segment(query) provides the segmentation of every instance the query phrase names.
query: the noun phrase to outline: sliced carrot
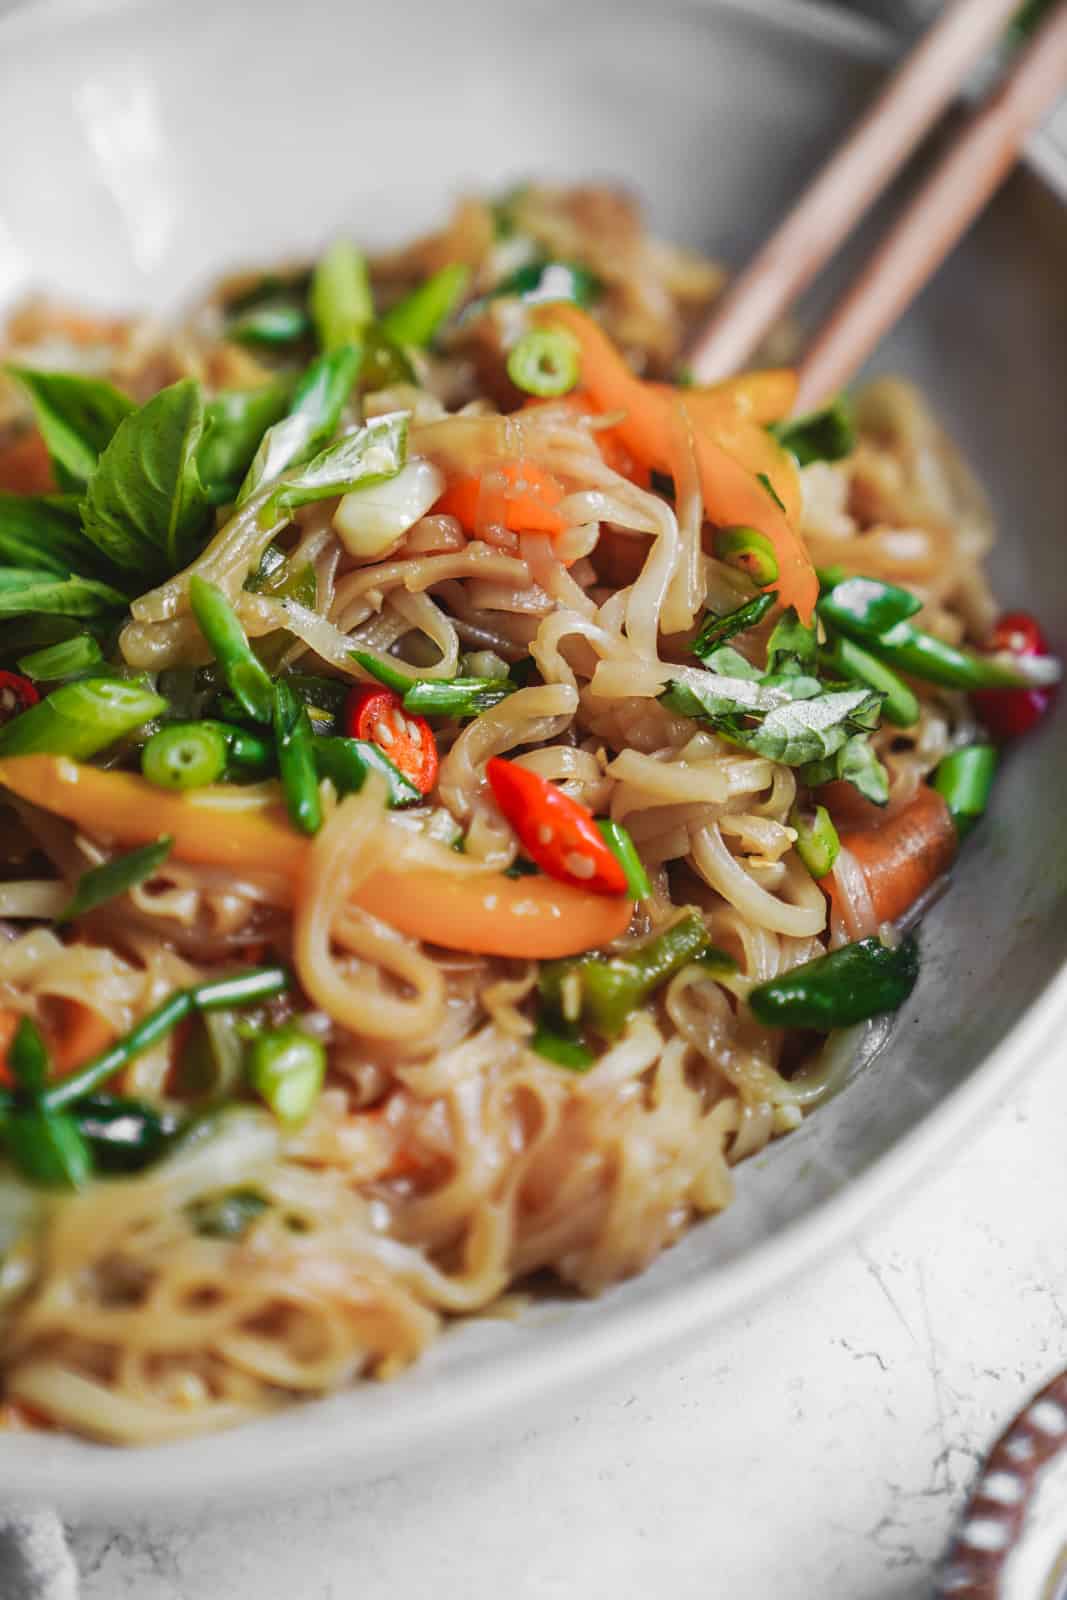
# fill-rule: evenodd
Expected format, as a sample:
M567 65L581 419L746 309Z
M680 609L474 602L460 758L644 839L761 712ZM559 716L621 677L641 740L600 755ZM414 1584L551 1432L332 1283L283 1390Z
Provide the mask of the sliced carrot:
M7 1059L7 1054L18 1026L20 1014L9 1008L2 1008L0 1012L0 1084L12 1087L13 1079Z
M36 429L28 428L0 452L0 491L18 494L52 493L56 487L53 476L50 458L42 437Z
M719 526L744 525L757 528L772 541L779 569L774 585L784 606L794 605L803 620L810 621L818 594L818 582L804 543L766 485L706 429L695 423L693 431L697 466L707 517ZM575 306L557 303L539 308L535 314L540 325L564 327L579 341L582 359L582 385L601 412L622 411L623 417L614 427L620 439L638 460L657 470L668 471L671 454L671 405L686 407L685 390L661 390L636 378L598 324Z
M155 789L138 776L80 765L62 757L28 755L0 760L0 785L90 831L129 845L148 843L165 833L174 837L173 858L255 872L272 871L296 880L302 871L312 844L289 825L279 800L257 807L235 808L233 789L207 788L184 795ZM632 910L630 899L594 895L544 877L509 878L502 874L452 874L423 867L382 865L358 886L354 902L408 936L467 952L536 959L578 954L610 942L627 928Z
M897 920L953 865L959 843L953 819L941 794L923 784L913 799L896 814L887 816L880 827L842 833L841 843L863 873L877 925ZM821 881L838 911L842 910L842 898L833 873Z
M93 1009L75 1000L67 999L63 1002L64 1017L61 1026L53 1031L51 1039L53 1068L56 1076L66 1076L111 1044L116 1036L115 1030L108 1021Z
M484 476L464 475L453 478L433 509L434 513L455 516L465 528L476 532L487 524L498 524L517 534L531 532L559 535L568 525L554 509L564 497L564 489L555 477L527 458L494 464Z
M605 464L640 487L647 488L652 478L648 467L637 462L625 446L614 428L598 428L592 432L592 437ZM578 417L596 415L597 407L583 390L574 390L565 395L546 399L531 397L524 403L523 410L547 406L562 407Z

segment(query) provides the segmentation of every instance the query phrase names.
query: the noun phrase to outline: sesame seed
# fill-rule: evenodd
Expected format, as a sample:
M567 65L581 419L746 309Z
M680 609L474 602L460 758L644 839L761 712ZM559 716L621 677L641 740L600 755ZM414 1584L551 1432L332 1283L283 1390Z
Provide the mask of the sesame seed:
M538 825L537 834L538 841L543 845L548 845L554 839L554 831L552 827L545 823Z
M377 723L375 727L375 738L378 743L386 747L392 746L395 742L395 734L383 720Z
M595 873L595 864L591 858L579 852L569 852L564 859L564 866L572 876L585 880L592 878Z

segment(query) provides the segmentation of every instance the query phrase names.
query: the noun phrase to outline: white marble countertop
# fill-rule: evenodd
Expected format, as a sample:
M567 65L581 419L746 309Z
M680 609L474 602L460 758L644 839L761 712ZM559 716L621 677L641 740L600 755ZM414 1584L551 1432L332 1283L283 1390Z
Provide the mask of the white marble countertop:
M1063 1223L1067 1208L1067 1060L1050 1060L1009 1098L966 1149L868 1237L690 1349L606 1378L600 1390L545 1412L521 1434L336 1492L177 1529L78 1527L71 1534L87 1600L405 1600L432 1589L436 1600L706 1600L710 1594L757 1600L926 1600L932 1571L979 1457L1028 1394L1067 1362L1067 1286Z

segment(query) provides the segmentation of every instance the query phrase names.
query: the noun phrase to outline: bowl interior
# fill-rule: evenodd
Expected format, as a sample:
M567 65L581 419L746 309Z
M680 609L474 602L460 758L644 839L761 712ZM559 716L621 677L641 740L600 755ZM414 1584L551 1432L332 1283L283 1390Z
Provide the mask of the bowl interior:
M657 229L733 260L743 259L873 90L885 62L880 40L848 21L820 20L799 3L588 3L408 0L402 9L352 0L310 0L299 8L237 0L174 0L170 4L38 5L0 25L0 139L17 157L0 165L0 307L35 286L103 305L168 307L222 268L310 249L341 226L378 243L433 223L463 188L502 185L527 175L620 177L643 194ZM513 1325L474 1321L446 1336L419 1369L386 1390L368 1387L213 1440L123 1455L63 1439L0 1440L5 1482L76 1508L165 1504L236 1490L263 1492L280 1458L309 1473L376 1468L531 1390L719 1311L789 1270L848 1180L877 1200L879 1160L970 1077L1016 1026L1067 956L1067 844L1053 797L1067 788L1064 710L1010 758L989 822L969 845L954 887L925 924L923 980L882 1055L799 1132L738 1171L738 1200L725 1216L696 1228L646 1275L590 1305L560 1301ZM877 356L876 368L904 372L925 387L991 490L1004 533L995 568L1004 602L1035 606L1060 652L1067 648L1067 605L1059 540L1063 492L1060 396L1067 343L1067 217L1048 191L1025 171L1014 179ZM1011 1069L1003 1050L987 1074Z

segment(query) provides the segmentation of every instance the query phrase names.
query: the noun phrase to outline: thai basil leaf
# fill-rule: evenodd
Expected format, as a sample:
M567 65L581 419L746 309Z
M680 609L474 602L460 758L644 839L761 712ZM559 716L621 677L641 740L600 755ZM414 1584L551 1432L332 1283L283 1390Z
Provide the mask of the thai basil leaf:
M705 661L711 652L738 634L756 626L767 614L777 602L777 591L769 591L759 595L724 615L708 614L691 646L692 652Z
M760 669L754 666L732 646L724 645L714 650L704 657L704 665L716 674L736 677L749 681L760 681L763 675Z
M781 706L768 713L758 728L725 730L738 743L774 761L796 766L835 754L855 732L868 731L877 725L882 697L863 688L832 692Z
M0 569L0 617L32 614L87 618L100 617L125 608L128 602L125 596L109 586L93 580L74 576L63 577L55 573L8 567Z
M267 429L285 415L290 401L291 385L287 380L280 379L253 389L224 391L206 405L203 434L197 456L198 470L211 504L223 504L234 499Z
M860 733L850 738L836 755L836 771L839 778L852 783L865 798L880 806L885 806L889 797L889 775L870 743L868 734Z
M65 577L73 571L95 573L104 565L99 551L82 534L77 496L69 495L25 495L0 493L0 564L49 572Z
M268 429L255 453L237 496L237 504L241 505L262 486L277 478L290 467L305 461L323 446L334 433L360 367L361 353L357 347L347 346L320 357L310 365L296 388L288 415Z
M301 505L350 492L357 487L385 481L395 476L405 464L409 413L397 412L379 417L338 441L282 481L265 506L262 515L265 520L274 520L280 511L290 511Z
M78 491L88 482L102 453L110 442L121 421L134 410L132 402L106 381L74 374L45 372L9 364L5 370L25 388L33 405L36 421L52 461L56 477L62 488Z
M843 397L838 397L832 404L818 411L799 418L771 425L768 430L784 448L792 453L801 467L818 460L835 461L845 458L854 451L856 443L856 433L850 409Z
M157 841L115 858L82 874L79 879L72 897L57 919L61 923L73 920L128 891L153 875L167 858L173 845L173 838L163 837Z
M197 553L209 506L195 462L203 430L203 403L198 385L188 378L163 390L121 422L89 482L83 509L83 524L87 537L120 568L137 573L141 581L153 582L177 572Z
M773 629L768 641L766 671L768 675L796 675L813 671L816 662L817 642L815 630L801 623L795 609L791 606L783 614Z

